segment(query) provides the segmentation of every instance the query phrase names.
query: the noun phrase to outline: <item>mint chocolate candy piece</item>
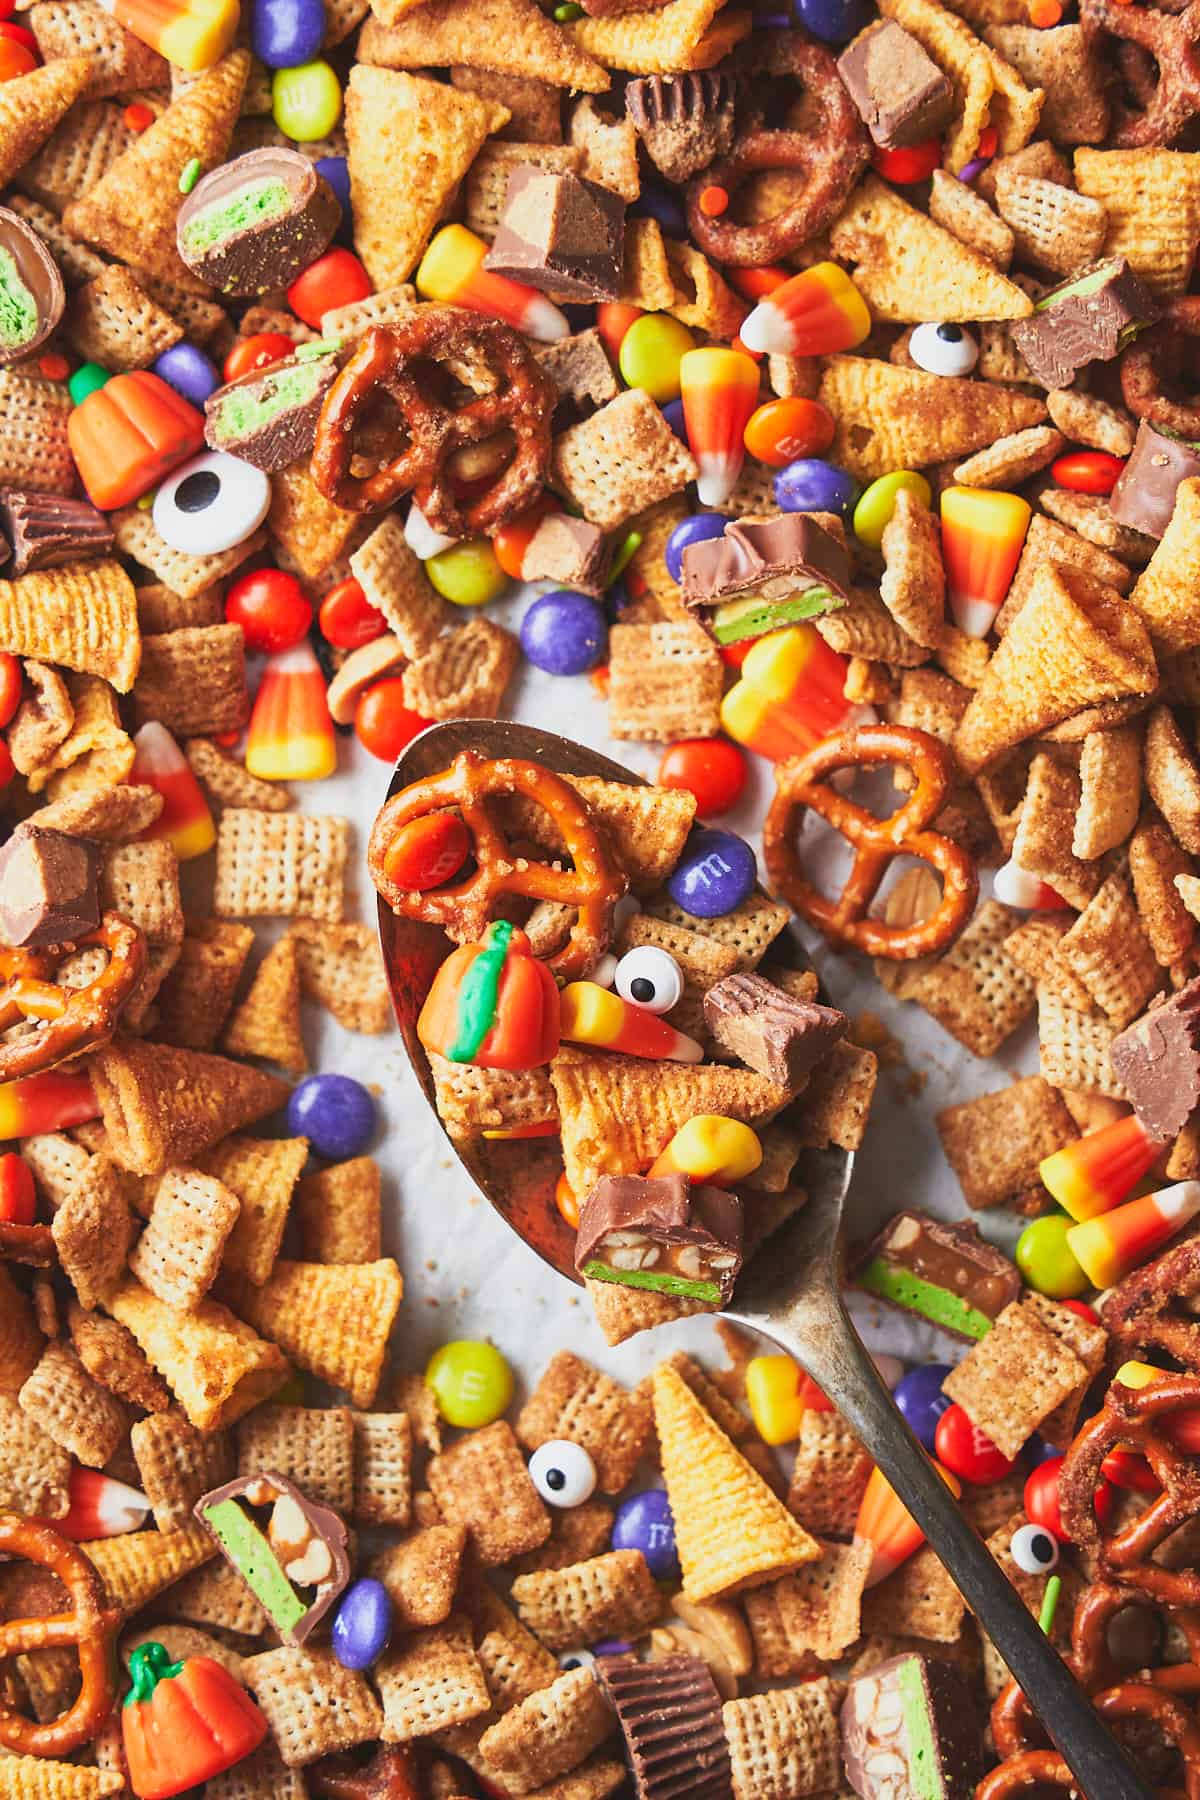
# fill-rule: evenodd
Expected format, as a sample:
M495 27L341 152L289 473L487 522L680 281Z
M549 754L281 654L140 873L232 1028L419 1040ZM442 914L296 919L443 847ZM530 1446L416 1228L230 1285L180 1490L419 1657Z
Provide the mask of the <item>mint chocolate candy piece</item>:
M852 41L837 59L838 73L875 144L883 149L913 146L940 135L955 113L955 93L948 78L928 55L919 41L890 19L873 22Z
M205 403L205 442L213 449L230 453L268 473L277 471L310 454L323 401L339 370L332 344L326 354L296 357L242 377L216 390Z
M1018 1298L1022 1285L1019 1271L1009 1259L983 1239L972 1222L945 1223L914 1209L897 1213L882 1230L853 1277L853 1285L895 1307L922 1316L949 1333L971 1343L983 1339L1006 1306Z
M61 319L65 305L65 288L57 265L37 233L10 209L0 207L0 367L31 356L51 336Z
M984 1771L983 1724L971 1690L951 1664L913 1652L887 1660L850 1681L840 1718L843 1760L849 1785L862 1800L971 1800Z
M1109 1053L1112 1070L1124 1087L1139 1119L1154 1138L1167 1142L1178 1134L1200 1101L1200 976L1149 1010L1113 1040Z
M341 220L341 207L331 186L304 155L286 148L263 148L246 153L208 173L184 199L177 218L177 243L181 259L196 276L228 296L252 297L287 286L326 250Z
M525 164L515 167L509 177L504 206L494 240L483 267L569 301L616 300L622 289L625 203L615 192L569 172L551 171Z
M273 1470L239 1477L205 1494L194 1506L194 1516L214 1538L223 1557L258 1600L284 1644L300 1647L326 1616L351 1579L347 1529L338 1514L308 1499L292 1482Z
M587 1277L721 1305L728 1301L742 1263L743 1218L741 1200L727 1190L692 1183L687 1176L677 1174L654 1178L632 1175L602 1176L581 1207L576 1246L576 1268Z
M1051 389L1069 386L1080 369L1095 361L1111 361L1142 328L1158 317L1158 307L1125 258L1112 257L1085 270L1037 300L1032 316L1014 322L1010 329L1013 340L1036 380Z
M38 948L73 942L96 928L101 920L98 896L99 850L95 842L26 822L21 824L0 850L0 943L14 947Z
M834 611L848 600L851 577L850 559L834 516L792 512L764 518L746 517L729 523L721 536L692 542L683 550L681 596L685 605L698 612L711 635L721 644L738 642L802 619Z
M1200 446L1168 436L1142 419L1133 449L1110 496L1110 511L1118 522L1151 537L1162 538L1170 521L1180 484L1186 479L1200 477Z

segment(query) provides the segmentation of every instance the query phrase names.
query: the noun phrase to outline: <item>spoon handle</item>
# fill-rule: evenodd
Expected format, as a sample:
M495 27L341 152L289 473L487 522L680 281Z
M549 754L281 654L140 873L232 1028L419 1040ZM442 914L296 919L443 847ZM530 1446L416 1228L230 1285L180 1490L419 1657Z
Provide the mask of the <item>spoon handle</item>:
M1152 1795L1087 1700L1075 1678L958 1507L905 1422L836 1295L829 1295L825 1304L806 1308L781 1331L774 1320L770 1332L813 1378L853 1428L918 1524L1024 1691L1071 1770L1086 1800L1152 1800Z

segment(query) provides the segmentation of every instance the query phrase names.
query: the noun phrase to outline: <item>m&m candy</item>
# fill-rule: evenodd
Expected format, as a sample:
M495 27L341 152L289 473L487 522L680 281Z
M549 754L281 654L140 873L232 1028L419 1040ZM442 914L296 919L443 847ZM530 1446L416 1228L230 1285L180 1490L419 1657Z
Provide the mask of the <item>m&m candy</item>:
M324 7L320 0L254 0L251 15L251 45L258 58L271 69L284 69L309 62L320 51L325 31Z
M756 408L746 424L744 435L745 448L750 455L771 467L782 468L799 459L821 455L832 443L835 431L833 416L819 401L800 397L787 397L769 401Z
M338 583L323 597L318 610L318 625L323 637L336 648L350 651L361 647L387 632L387 623L382 614L368 602L360 583L351 575Z
M319 329L323 315L327 312L365 299L372 291L372 284L360 259L346 248L336 247L326 251L299 274L287 289L288 304L300 319L314 329Z
M284 135L296 142L311 142L328 137L340 119L342 111L342 90L336 74L328 62L319 57L307 62L277 69L272 80L272 114L275 124Z
M883 534L892 517L899 492L903 489L914 494L926 508L932 497L928 481L916 471L901 470L890 473L875 480L864 489L853 508L852 529L861 542L877 549L881 546Z
M414 818L397 835L388 850L388 878L404 889L420 892L428 891L451 880L466 860L471 848L471 838L467 826L457 813L435 812Z
M306 1137L317 1155L336 1162L359 1156L367 1147L375 1131L377 1120L376 1102L363 1083L344 1075L330 1072L309 1075L292 1090L287 1107L288 1128L292 1135Z
M664 550L664 560L668 574L677 584L682 578L682 559L684 550L690 545L722 536L726 525L731 521L731 515L716 511L698 513L684 519L669 533Z
M822 459L808 457L795 460L780 471L773 482L774 496L779 507L785 512L828 512L848 518L860 493L859 483L846 471Z
M368 752L385 762L395 762L407 745L433 722L407 706L402 675L389 675L373 683L364 690L356 702L353 720L355 735Z
M1037 1292L1059 1300L1079 1295L1087 1290L1090 1282L1068 1240L1072 1220L1062 1212L1052 1212L1032 1221L1019 1236L1013 1256L1027 1284Z
M1125 460L1109 453L1091 450L1069 452L1051 463L1050 473L1057 486L1075 492L1094 495L1110 494L1125 467Z
M425 571L431 584L440 595L452 604L463 606L482 606L498 598L507 588L509 579L497 559L493 546L487 538L479 537L456 542L429 555L425 562Z
M664 313L645 313L631 322L622 337L617 359L621 375L629 387L642 389L660 404L679 397L681 390L680 366L683 356L694 348L695 340L687 327L671 315Z
M457 1340L443 1345L433 1354L425 1370L425 1382L432 1389L439 1412L448 1424L465 1429L477 1429L492 1423L504 1413L512 1398L514 1383L511 1367L494 1345L485 1341Z
M677 1579L679 1570L674 1521L667 1495L663 1489L648 1489L625 1500L616 1508L610 1541L614 1550L636 1550L642 1553L655 1579L661 1581Z
M582 674L602 659L607 641L607 627L603 609L596 599L571 590L558 590L541 596L530 605L521 622L520 643L526 658L538 668L552 675L566 676Z
M185 340L173 345L157 357L151 366L153 371L194 407L200 408L221 383L222 377L210 359L198 348Z
M32 1224L36 1218L37 1198L31 1168L17 1152L9 1152L0 1157L0 1222L24 1225Z
M668 892L677 905L697 917L716 918L734 911L754 890L756 875L754 853L744 840L727 831L712 828L693 833L667 883Z
M312 620L312 607L295 576L279 569L263 568L237 578L230 586L225 601L225 615L228 622L242 627L247 650L274 653L290 649L305 637Z
M346 1589L339 1602L332 1622L331 1647L336 1658L346 1668L357 1671L365 1669L375 1662L386 1645L392 1628L392 1604L386 1588L376 1579L365 1577L355 1581Z
M1007 1458L972 1420L961 1405L955 1403L948 1406L938 1420L935 1430L935 1452L942 1465L954 1474L975 1485L989 1485L1001 1480L1011 1472L1015 1463Z
M717 816L732 809L741 797L747 779L747 767L744 755L737 745L724 738L681 740L667 750L660 763L656 780L659 787L681 789L691 792L696 799L698 816L703 819Z
M889 182L897 186L913 185L929 179L942 162L942 147L939 139L931 138L913 146L887 149L876 146L871 151L871 166Z
M926 1450L933 1453L937 1424L952 1403L943 1391L943 1382L951 1372L951 1365L933 1363L911 1369L900 1378L893 1391L896 1403L910 1428Z

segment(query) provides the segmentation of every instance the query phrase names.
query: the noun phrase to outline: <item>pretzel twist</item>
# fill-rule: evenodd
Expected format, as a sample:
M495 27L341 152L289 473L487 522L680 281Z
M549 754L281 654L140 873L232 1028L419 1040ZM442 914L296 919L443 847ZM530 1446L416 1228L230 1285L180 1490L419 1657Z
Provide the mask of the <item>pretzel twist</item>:
M1158 78L1146 95L1143 110L1137 111L1118 104L1111 142L1113 148L1132 148L1172 144L1200 107L1200 58L1196 46L1200 35L1200 0L1184 6L1165 8L1124 4L1119 0L1081 0L1081 22L1093 37L1102 31L1145 52L1157 64Z
M146 946L142 930L115 913L104 913L97 929L72 942L35 950L0 946L0 1032L24 1019L37 1021L38 1028L0 1044L0 1081L6 1082L39 1073L110 1040L121 1011L146 967ZM102 947L107 953L106 966L86 987L73 988L57 984L51 977L64 958L89 947Z
M1182 1756L1185 1770L1185 1789L1157 1788L1158 1800L1200 1800L1200 1730L1185 1707L1169 1694L1148 1682L1132 1681L1117 1685L1093 1696L1092 1705L1105 1721L1128 1720L1153 1723L1166 1735ZM1009 1800L1009 1796L1027 1793L1041 1786L1055 1786L1078 1794L1077 1783L1064 1759L1057 1752L1043 1749L1025 1749L1005 1758L976 1788L975 1800Z
M943 950L965 926L978 895L978 875L968 852L948 838L926 829L943 804L952 782L952 752L928 733L899 725L867 725L831 736L804 756L776 766L777 791L763 826L764 856L771 884L799 914L832 941L889 960L911 960ZM933 865L942 877L942 898L934 912L914 924L898 926L867 914L892 860L903 853ZM805 874L795 842L805 808L816 813L852 843L855 858L843 891L834 900L822 895ZM904 766L916 783L910 797L888 819L880 819L828 785L823 778L844 767L867 768L887 764Z
M1169 302L1160 321L1151 329L1141 333L1123 352L1119 368L1123 400L1131 412L1154 428L1189 441L1200 439L1200 403L1173 399L1165 390L1164 381L1177 374L1182 358L1182 338L1200 338L1200 295L1184 295ZM1119 11L1141 13L1141 9L1121 7ZM1196 13L1200 20L1200 0L1196 0Z
M0 1744L14 1753L52 1758L62 1757L91 1741L110 1714L116 1699L113 1647L121 1615L110 1607L101 1576L80 1548L43 1523L0 1512L0 1553L20 1557L49 1569L65 1587L74 1607L71 1611L39 1617L18 1618L0 1622L0 1660L45 1648L78 1645L81 1691L71 1707L56 1719L39 1723L24 1716L0 1694Z

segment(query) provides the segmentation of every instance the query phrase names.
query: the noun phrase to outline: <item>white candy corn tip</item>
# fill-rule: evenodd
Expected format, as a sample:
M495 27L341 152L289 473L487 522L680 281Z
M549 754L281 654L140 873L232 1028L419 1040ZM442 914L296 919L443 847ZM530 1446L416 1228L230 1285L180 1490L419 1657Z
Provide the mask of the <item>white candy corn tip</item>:
M738 334L743 345L750 351L771 354L789 354L796 340L793 328L780 309L765 299L754 307L743 322Z
M994 623L998 609L995 605L988 601L976 598L960 597L951 600L951 608L955 623L965 636L972 639L981 639L987 636Z
M570 335L570 324L564 313L550 301L543 296L538 295L529 301L524 311L520 328L524 333L542 342L554 342Z
M1010 858L995 874L993 885L994 897L1003 904L1022 910L1031 910L1039 906L1043 885L1041 878L1026 871Z
M1200 1212L1200 1181L1185 1181L1157 1192L1154 1197L1155 1209L1163 1220L1183 1223Z
M411 505L405 524L404 533L408 546L421 561L428 560L442 551L451 547L459 540L435 530L428 522L415 500Z
M744 455L735 456L718 452L701 452L696 455L699 472L697 483L697 493L700 501L704 506L718 507L726 501L736 486L744 461Z
M675 1045L667 1054L668 1059L687 1064L695 1064L703 1061L704 1053L703 1046L685 1034L677 1032Z

